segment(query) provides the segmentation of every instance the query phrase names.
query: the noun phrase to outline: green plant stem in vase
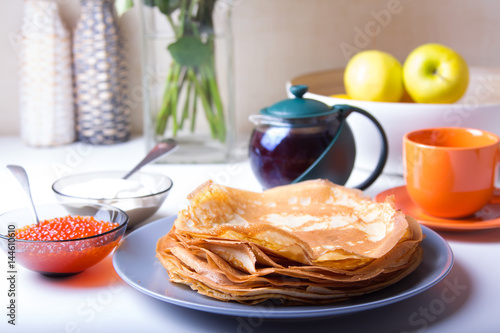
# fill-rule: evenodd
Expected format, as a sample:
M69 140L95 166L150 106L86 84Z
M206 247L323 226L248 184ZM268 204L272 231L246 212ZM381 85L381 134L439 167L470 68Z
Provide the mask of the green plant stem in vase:
M173 136L175 137L178 130L183 128L186 119L192 118L190 129L194 131L194 121L196 117L196 107L191 108L192 113L190 114L190 102L195 102L194 96L199 98L209 124L212 137L224 142L226 137L224 114L215 74L214 43L212 16L215 0L195 1L190 0L172 1L155 1L162 13L166 15L176 37L176 41L167 47L173 59L169 73L161 107L156 120L156 135L163 135L168 123L172 121ZM175 24L171 16L176 9L180 10L178 24ZM182 103L179 97L184 90L185 96ZM193 10L194 4L198 5L198 10Z
M145 132L147 140L157 142L170 136L179 142L179 149L168 157L168 162L178 163L205 162L226 162L230 157L235 135L232 81L232 66L230 20L231 1L225 0L140 0L144 36L143 69L145 93ZM117 9L120 14L120 5L125 5L125 10L129 8L129 0L117 0Z
M178 163L215 162L226 162L230 157L235 132L232 83L232 42L230 30L230 0L141 0L141 10L144 40L143 61L143 69L145 93L145 134L150 148L155 142L171 137L179 141L179 149L168 157L168 162ZM119 13L129 8L131 4L130 0L117 0L116 5Z

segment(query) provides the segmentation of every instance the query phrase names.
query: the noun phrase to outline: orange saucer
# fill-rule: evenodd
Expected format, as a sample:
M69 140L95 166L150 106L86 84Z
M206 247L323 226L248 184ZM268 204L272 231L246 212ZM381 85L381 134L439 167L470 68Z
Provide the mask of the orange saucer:
M422 224L431 228L450 231L457 231L478 230L500 228L500 204L488 204L479 211L468 217L457 219L450 219L435 217L425 214L411 199L408 195L405 186L400 186L383 191L375 196L375 201L379 202L383 202L388 195L394 195L395 199L395 205L397 209L401 209L402 212L415 218Z

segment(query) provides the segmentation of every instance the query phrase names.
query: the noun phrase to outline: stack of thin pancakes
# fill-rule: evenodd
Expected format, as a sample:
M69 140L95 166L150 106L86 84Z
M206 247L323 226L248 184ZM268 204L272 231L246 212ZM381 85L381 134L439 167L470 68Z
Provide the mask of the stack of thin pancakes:
M180 212L170 232L157 242L157 256L168 272L171 281L188 285L200 293L220 300L254 304L271 299L290 304L320 304L343 300L377 290L395 283L416 269L422 259L423 252L420 244L423 238L421 228L415 220L395 210L392 198L388 198L384 203L376 203L359 191L339 186L323 179L279 187L258 193L227 187L208 182L202 185L189 195L189 207Z

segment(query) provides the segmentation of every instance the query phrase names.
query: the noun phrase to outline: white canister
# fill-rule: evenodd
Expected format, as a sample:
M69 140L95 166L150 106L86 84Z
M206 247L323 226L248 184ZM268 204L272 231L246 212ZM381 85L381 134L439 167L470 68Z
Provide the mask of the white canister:
M59 15L57 4L55 0L24 0L24 13L21 31L21 39L19 53L19 68L20 126L21 137L26 144L39 147L60 145L70 143L75 140L75 119L73 98L71 44L71 34L64 25Z

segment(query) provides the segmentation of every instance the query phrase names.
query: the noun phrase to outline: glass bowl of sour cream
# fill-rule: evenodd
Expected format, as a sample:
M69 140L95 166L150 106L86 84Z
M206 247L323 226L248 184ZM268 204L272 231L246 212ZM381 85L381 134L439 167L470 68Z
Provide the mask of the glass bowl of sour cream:
M121 179L128 171L116 171L101 171L84 173L69 175L59 179L53 183L52 188L57 198L60 202L80 202L84 201L94 203L111 205L125 211L129 217L129 221L128 225L133 228L155 214L164 202L168 195L173 185L172 180L163 174L139 171L135 173L127 179Z

